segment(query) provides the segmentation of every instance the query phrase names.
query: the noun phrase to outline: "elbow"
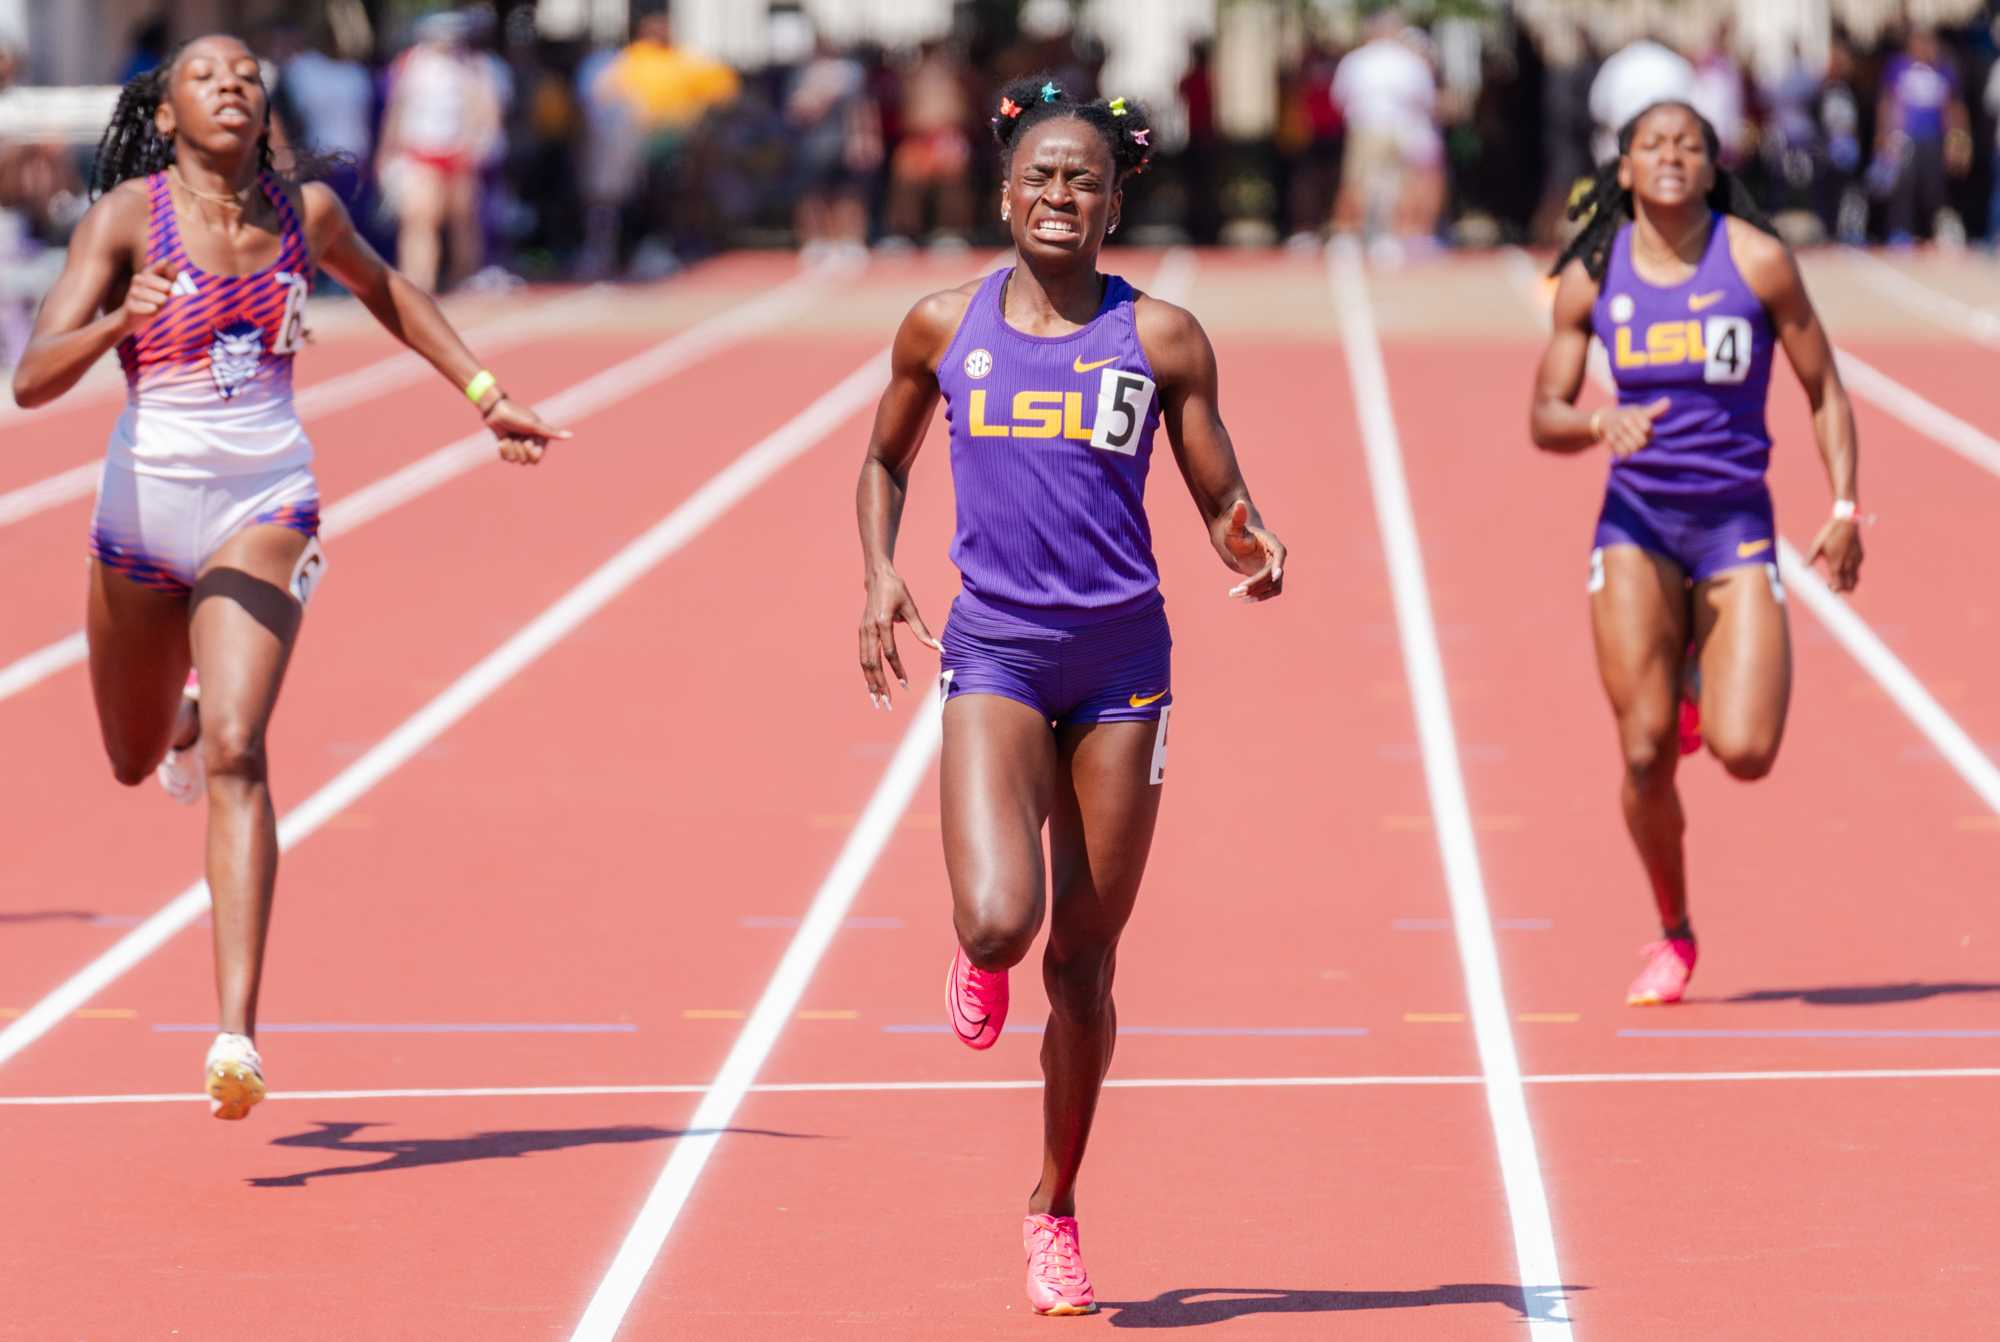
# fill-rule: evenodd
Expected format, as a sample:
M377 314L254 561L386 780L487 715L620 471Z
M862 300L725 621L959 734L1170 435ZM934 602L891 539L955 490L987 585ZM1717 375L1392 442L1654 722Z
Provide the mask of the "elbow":
M11 390L16 405L23 409L33 409L47 403L53 397L45 379L37 377L29 365L25 363L15 368L11 382Z

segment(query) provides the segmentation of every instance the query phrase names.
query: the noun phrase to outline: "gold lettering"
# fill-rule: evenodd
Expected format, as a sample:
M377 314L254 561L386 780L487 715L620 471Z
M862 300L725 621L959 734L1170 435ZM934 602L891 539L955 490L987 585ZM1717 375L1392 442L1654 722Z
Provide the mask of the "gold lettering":
M992 426L986 422L986 390L976 389L971 392L969 412L969 429L972 437L1008 437L1009 429L1006 425Z

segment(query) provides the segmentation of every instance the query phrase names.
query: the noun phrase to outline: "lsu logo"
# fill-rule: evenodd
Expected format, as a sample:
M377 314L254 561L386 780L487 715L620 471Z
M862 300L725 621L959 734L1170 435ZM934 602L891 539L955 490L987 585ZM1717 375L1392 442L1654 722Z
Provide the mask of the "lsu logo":
M1632 326L1618 325L1612 358L1619 369L1691 365L1702 366L1704 381L1711 384L1740 384L1746 380L1752 364L1752 331L1748 319L1718 314L1707 318L1656 322L1645 328L1643 341L1636 340Z
M1101 373L1094 418L1087 424L1084 419L1085 392L1023 390L1015 395L1005 420L996 422L985 388L971 391L968 407L969 432L973 438L1071 439L1088 443L1095 448L1129 456L1136 456L1139 434L1157 390L1154 380L1127 370L1104 368Z
M210 371L219 394L226 400L230 399L254 378L261 363L263 351L263 330L250 321L235 321L216 330L210 351Z

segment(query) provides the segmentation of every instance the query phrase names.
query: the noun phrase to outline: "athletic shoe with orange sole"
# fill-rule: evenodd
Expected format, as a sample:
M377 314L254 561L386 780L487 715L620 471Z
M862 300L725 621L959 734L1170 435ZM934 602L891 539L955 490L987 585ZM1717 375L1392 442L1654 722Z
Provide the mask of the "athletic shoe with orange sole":
M1046 1316L1086 1315L1097 1311L1093 1288L1081 1259L1078 1225L1075 1218L1032 1213L1026 1217L1023 1230L1027 1262L1027 1294L1035 1313Z
M948 1018L954 1032L962 1043L976 1050L989 1049L999 1038L1008 1011L1009 999L1008 975L1006 971L988 972L973 966L961 946L956 951L948 974L947 991Z
M1696 962L1698 946L1692 937L1680 938L1665 938L1643 947L1641 953L1646 959L1646 965L1627 991L1627 1006L1644 1006L1672 1004L1681 1001Z
M224 1032L218 1034L208 1053L204 1067L205 1089L210 1099L212 1117L225 1120L241 1120L266 1096L266 1087L261 1068L261 1058L253 1042L246 1035Z

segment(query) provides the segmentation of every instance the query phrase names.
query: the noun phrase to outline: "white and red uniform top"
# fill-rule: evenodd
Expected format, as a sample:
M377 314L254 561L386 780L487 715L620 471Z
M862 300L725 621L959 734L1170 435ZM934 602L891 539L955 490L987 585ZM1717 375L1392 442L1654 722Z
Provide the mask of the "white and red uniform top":
M310 287L312 263L304 229L290 200L269 173L259 173L259 185L280 217L282 241L277 260L252 274L226 276L205 271L189 259L181 238L166 173L156 173L145 179L151 202L146 264L167 258L180 267L170 300L147 327L121 341L116 349L128 383L128 405L114 428L108 448L110 463L144 475L197 480L305 467L314 453L292 403L292 362L302 338L303 309Z

